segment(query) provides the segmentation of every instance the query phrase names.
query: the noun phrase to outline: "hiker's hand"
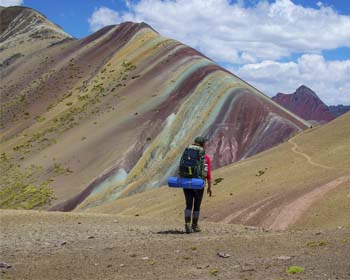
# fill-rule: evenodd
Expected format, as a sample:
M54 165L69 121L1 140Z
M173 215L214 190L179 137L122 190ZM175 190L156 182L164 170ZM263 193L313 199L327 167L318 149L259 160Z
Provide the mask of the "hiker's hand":
M207 188L207 193L211 198L212 194L211 188Z
M212 195L211 184L211 180L207 180L208 184L207 193L211 198Z

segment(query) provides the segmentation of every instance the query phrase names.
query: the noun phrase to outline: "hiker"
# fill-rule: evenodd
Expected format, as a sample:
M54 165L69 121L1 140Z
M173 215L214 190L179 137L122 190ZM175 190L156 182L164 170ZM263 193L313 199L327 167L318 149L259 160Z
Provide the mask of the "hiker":
M197 232L201 232L198 222L200 211L200 207L204 192L205 187L201 189L183 189L185 197L186 203L185 214L185 229L186 233ZM197 161L200 166L193 168L194 170L193 178L201 178L208 183L207 192L210 197L212 193L211 186L211 175L210 158L205 152L205 145L208 139L201 136L195 137L194 143L185 149L184 154L182 160L186 154L187 153L199 153L201 161ZM182 159L181 161L179 171L181 177L184 173L181 169ZM192 217L192 226L191 223L191 215ZM197 172L196 170L201 170Z

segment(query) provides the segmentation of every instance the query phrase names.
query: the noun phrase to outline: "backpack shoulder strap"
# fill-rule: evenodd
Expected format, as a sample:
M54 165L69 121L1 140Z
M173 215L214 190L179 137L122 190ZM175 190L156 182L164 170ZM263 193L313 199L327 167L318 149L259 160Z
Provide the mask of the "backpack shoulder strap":
M189 146L188 147L188 148L196 150L203 151L204 153L204 151L203 147L195 145L191 145Z

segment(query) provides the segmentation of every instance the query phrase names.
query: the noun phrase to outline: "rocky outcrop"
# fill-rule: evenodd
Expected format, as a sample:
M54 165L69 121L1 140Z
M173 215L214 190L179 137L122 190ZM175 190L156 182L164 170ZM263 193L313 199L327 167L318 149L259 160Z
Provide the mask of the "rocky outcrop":
M313 120L319 122L329 122L335 118L333 114L330 111L326 104L324 104L320 98L309 88L303 85L302 84L295 92L291 94L278 93L276 96L272 97L273 100L282 106L304 119L309 121Z

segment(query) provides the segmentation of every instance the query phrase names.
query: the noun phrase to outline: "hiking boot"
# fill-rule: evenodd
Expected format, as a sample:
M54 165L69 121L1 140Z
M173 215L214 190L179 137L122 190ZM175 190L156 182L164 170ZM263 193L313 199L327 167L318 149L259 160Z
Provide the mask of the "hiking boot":
M201 230L198 224L192 224L192 231L195 232L201 232Z
M185 232L188 234L192 232L192 229L190 223L185 223Z

